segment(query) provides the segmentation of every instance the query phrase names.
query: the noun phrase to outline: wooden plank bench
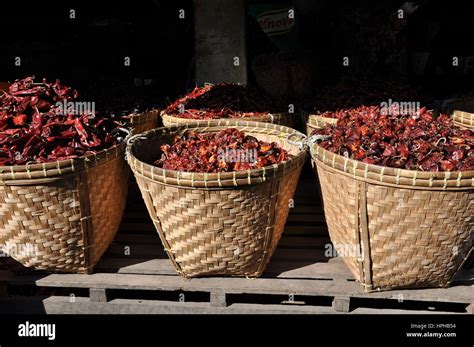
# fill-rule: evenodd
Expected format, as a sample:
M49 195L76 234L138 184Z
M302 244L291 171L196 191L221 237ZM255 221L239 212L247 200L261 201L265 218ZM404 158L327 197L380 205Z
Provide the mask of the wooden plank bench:
M302 180L295 197L295 207L291 212L283 237L263 277L258 279L211 277L186 280L178 276L162 247L161 243L144 207L140 201L130 201L119 233L92 275L32 273L16 274L6 271L0 271L0 313L24 312L65 313L290 313L401 313L440 312L471 313L474 301L474 272L471 265L458 277L452 287L444 288L388 291L371 293L364 293L340 258L328 258L325 254L326 247L330 242L319 202L313 198L317 195L312 177Z

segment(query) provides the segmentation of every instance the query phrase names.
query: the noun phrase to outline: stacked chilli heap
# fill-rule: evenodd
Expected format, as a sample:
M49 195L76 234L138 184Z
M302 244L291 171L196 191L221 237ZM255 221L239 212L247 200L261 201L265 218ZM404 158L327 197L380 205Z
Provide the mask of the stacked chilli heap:
M323 148L346 157L370 164L412 170L437 172L442 171L465 171L474 170L474 132L456 127L450 117L442 114L436 117L433 113L425 108L405 114L400 114L397 109L391 110L383 110L378 106L361 106L356 108L341 110L331 113L333 117L338 119L337 124L328 126L314 131L312 135L320 135L319 145Z
M9 87L9 91L0 96L0 166L11 165L22 165L32 163L41 163L75 158L91 154L116 145L124 139L124 134L122 126L127 123L125 119L100 116L93 111L78 112L74 107L62 107L79 101L79 95L77 91L63 85L57 80L53 83L49 83L45 80L36 84L33 76L16 81Z

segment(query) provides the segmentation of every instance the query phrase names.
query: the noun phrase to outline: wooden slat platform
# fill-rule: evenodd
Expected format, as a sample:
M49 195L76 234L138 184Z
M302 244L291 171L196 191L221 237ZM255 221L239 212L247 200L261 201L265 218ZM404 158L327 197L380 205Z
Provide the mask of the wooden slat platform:
M212 277L187 280L178 276L164 252L159 239L140 200L130 199L119 233L92 275L28 273L16 274L6 271L0 271L0 313L25 312L56 313L289 313L421 313L461 313L472 312L474 300L474 272L471 265L458 278L451 288L405 290L365 293L339 258L329 258L325 256L325 248L330 242L311 173L306 172L300 183L295 199L295 205L288 220L284 235L263 277L258 279Z

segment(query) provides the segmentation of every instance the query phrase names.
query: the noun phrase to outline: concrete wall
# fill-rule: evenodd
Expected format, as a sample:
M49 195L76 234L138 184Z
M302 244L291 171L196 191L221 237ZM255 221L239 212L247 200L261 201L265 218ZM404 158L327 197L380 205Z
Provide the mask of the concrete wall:
M200 85L206 82L212 83L227 82L234 82L247 83L247 69L245 35L245 11L244 0L236 0L232 1L224 0L206 0L204 1L194 0L195 12L195 45L196 67L196 84ZM236 56L239 60L239 66L234 65Z

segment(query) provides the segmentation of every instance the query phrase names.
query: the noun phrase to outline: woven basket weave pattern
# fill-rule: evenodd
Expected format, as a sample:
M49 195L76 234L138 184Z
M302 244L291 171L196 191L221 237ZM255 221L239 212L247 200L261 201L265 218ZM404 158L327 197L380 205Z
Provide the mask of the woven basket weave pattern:
M160 111L159 109L155 109L141 113L135 114L130 115L130 125L132 129L133 134L138 134L155 128L158 126L158 122Z
M178 188L144 181L139 179L139 185L142 191L148 189L152 203L150 214L154 212L154 219L160 220L156 224L164 230L166 242L181 271L189 277L196 275L229 274L253 275L256 269L262 260L268 219L265 212L269 207L271 201L266 193L266 189L201 191L192 189Z
M191 126L193 130L212 131L224 129L229 126L235 126L256 137L270 141L278 141L294 154L299 154L295 158L268 171L266 176L261 177L254 173L240 172L229 180L223 173L221 182L215 183L212 178L202 181L203 174L196 174L190 183L184 175L180 176L170 172L165 176L165 171L139 161L129 152L129 163L135 175L149 212L153 220L166 251L179 273L186 277L210 275L259 276L264 270L282 234L289 211L289 202L293 196L305 157L304 152L289 144L270 133L288 134L291 129L262 123L231 121L213 121L210 128L195 124ZM163 136L172 137L178 128L163 128L162 135L148 135L149 141L163 141ZM150 152L143 148L142 152ZM286 131L282 133L280 128Z
M317 169L316 173L320 183L320 191L323 198L324 204L325 219L329 229L332 242L336 247L339 245L351 245L358 246L359 242L356 233L356 219L353 214L356 208L356 198L355 194L357 183L355 180L345 177L338 177L332 173ZM356 275L356 279L361 280L359 270L359 264L356 257L343 257L344 261L350 269L352 273Z
M467 98L454 99L446 100L441 107L441 112L451 115L456 125L467 129L474 130L474 97L465 97Z
M373 281L376 287L390 287L394 285L394 278L397 286L443 286L447 284L467 254L472 244L472 230L474 230L474 192L448 192L399 189L388 187L369 185L367 193L368 212L371 254L373 265ZM394 255L390 248L396 251Z
M78 190L78 180L69 178L54 184L31 186L0 186L0 244L14 245L19 248L24 247L24 253L20 252L14 257L17 261L27 267L34 267L40 269L68 270L83 269L85 265L84 243L81 225L81 213Z
M459 111L454 111L452 116L455 124L459 126L467 129L474 130L474 113L470 113Z
M32 179L23 179L22 166L16 168L20 171L8 170L2 176L8 180L0 188L0 244L11 247L12 258L25 267L54 272L63 272L86 273L90 272L108 247L118 229L125 203L127 189L128 169L123 158L123 150L117 147L92 157L69 162L69 167L62 164L48 163L41 166L45 169L28 172L26 176L37 177ZM15 252L14 245L25 252ZM29 252L25 245L31 246L33 250ZM62 169L52 170L54 166Z
M90 239L91 253L90 264L95 265L104 253L112 241L120 225L123 212L125 207L127 194L127 188L129 173L129 169L123 158L115 158L100 166L96 167L87 174L87 178L90 204L90 214L92 217L92 236Z
M307 130L307 136L310 136L313 131L317 129L321 129L327 125L337 124L337 119L335 118L323 117L317 114L310 114L308 117L307 127L306 132Z
M253 117L233 118L227 118L231 120L254 121L271 123L289 127L294 127L294 121L295 115L288 113L275 113L271 115L265 115ZM182 125L188 123L203 122L205 123L213 120L199 120L177 117L172 115L168 115L162 110L161 115L164 126L169 127L175 125Z
M365 170L358 164L320 148L312 154L316 162L324 201L324 209L331 239L334 244L345 245L354 245L362 250L362 257L348 256L343 258L354 275L368 290L422 287L435 287L446 286L472 250L474 225L474 172L465 172L465 179L457 179L457 174L447 181L442 179L442 174L431 180L432 187L426 187L427 176L436 177L436 174L420 173L410 180L389 176L398 171L386 169L386 176L377 173L381 177L377 180L368 178L380 170L367 166ZM396 184L397 179L401 185ZM407 174L406 169L402 174Z

